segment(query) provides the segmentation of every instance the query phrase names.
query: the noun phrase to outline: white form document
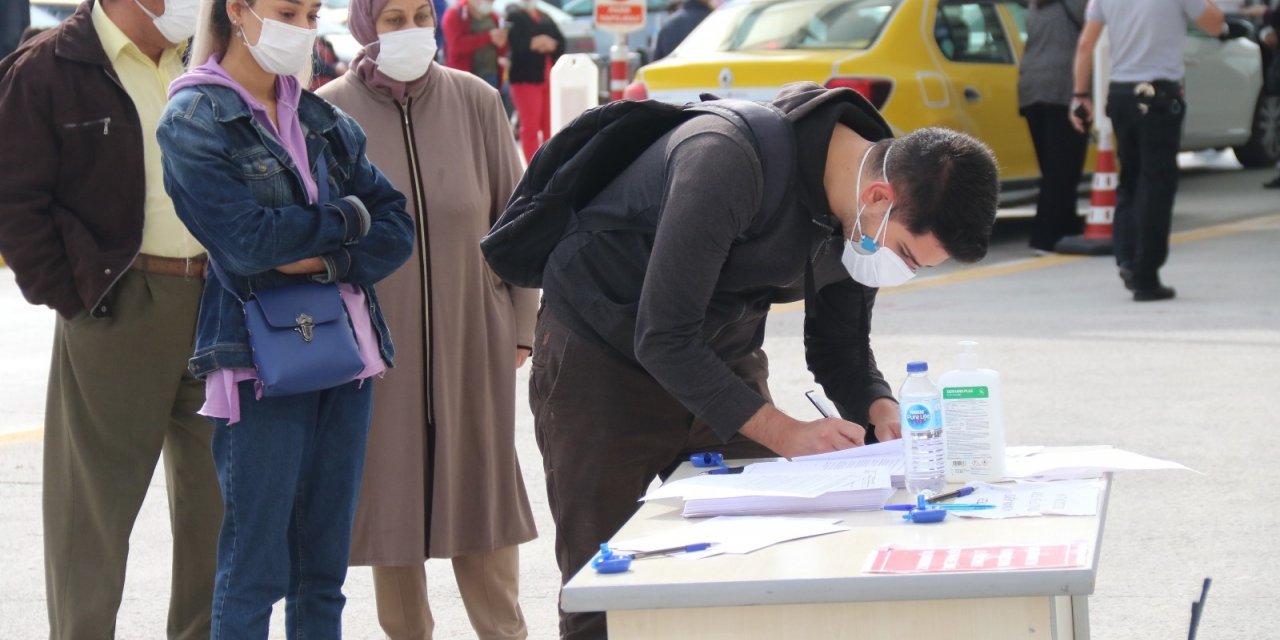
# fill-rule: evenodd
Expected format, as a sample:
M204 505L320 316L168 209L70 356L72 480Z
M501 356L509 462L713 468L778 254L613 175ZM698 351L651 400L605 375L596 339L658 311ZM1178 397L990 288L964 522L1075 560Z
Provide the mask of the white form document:
M811 473L749 473L714 475L700 475L668 482L649 492L641 500L646 501L666 498L701 499L736 498L760 496L813 498L832 491L869 488L881 481L879 469L862 469L858 474L834 471ZM888 486L888 475L884 474L884 486Z
M705 551L673 554L678 558L692 560L723 554L746 554L778 543L848 530L848 526L839 526L840 519L812 517L759 516L720 516L697 523L646 536L609 541L609 547L618 552L634 552L658 550L704 543L713 545Z
M1006 477L1012 479L1048 480L1097 477L1106 472L1142 470L1192 470L1180 464L1102 445L1098 446L1063 447L1011 447L1007 449L1006 464Z
M970 483L976 490L967 496L946 502L950 504L996 504L996 509L976 511L951 511L950 516L987 519L995 519L1049 515L1078 516L1093 516L1097 514L1099 498L1105 483L1100 479L1084 479L1047 482L1021 482L1009 484Z

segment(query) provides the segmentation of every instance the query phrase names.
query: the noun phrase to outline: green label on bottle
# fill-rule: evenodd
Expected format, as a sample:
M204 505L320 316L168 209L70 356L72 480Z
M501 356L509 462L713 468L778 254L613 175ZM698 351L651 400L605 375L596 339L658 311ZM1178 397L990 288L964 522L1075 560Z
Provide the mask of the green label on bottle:
M977 387L949 387L943 389L943 399L947 400L989 398L989 389L985 386L979 386Z

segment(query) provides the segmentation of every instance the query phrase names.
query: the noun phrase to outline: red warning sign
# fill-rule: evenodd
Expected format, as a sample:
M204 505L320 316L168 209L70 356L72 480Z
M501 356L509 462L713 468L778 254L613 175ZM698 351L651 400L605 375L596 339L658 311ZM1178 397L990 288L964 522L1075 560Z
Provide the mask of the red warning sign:
M596 0L594 17L597 28L616 33L627 33L638 30L645 26L646 20L646 0Z

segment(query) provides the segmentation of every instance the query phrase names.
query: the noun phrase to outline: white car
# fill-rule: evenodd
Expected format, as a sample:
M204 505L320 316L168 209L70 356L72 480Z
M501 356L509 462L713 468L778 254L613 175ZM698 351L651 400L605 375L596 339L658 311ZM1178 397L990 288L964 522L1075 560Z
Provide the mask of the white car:
M1246 167L1268 167L1280 160L1280 96L1268 96L1263 90L1262 54L1257 43L1248 38L1233 38L1226 41L1211 37L1193 29L1185 40L1184 59L1186 67L1185 88L1188 107L1183 129L1182 150L1222 149L1233 148L1238 160Z

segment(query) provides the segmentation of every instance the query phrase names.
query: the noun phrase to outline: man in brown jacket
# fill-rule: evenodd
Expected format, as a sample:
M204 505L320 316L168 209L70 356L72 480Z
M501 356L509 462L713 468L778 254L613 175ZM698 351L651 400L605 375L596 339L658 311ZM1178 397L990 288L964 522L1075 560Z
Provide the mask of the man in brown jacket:
M182 72L181 45L194 29L197 0L87 0L63 25L30 41L0 63L0 237L0 248L27 300L57 310L45 423L43 501L47 601L51 638L112 638L122 593L130 533L163 450L174 541L172 587L167 631L170 638L208 638L221 500L210 451L211 423L196 414L204 399L203 385L186 372L204 269L203 250L180 223L163 188L160 155L154 132L165 104L168 83ZM134 631L132 635L156 637L159 630Z

